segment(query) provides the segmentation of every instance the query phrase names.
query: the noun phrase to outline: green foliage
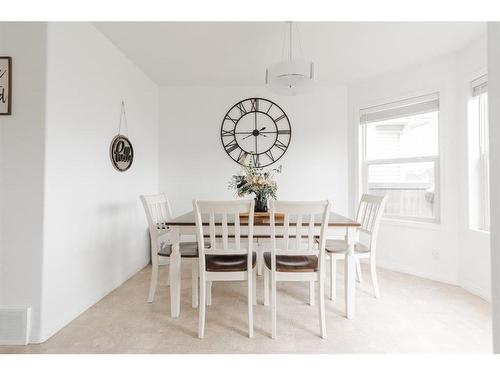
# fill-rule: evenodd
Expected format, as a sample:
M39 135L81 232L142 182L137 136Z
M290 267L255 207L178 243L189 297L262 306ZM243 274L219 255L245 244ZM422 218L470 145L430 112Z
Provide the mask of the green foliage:
M237 175L233 175L229 184L229 189L235 189L238 197L242 197L252 193L255 194L256 198L260 200L266 200L269 198L277 199L277 185L273 178L277 173L281 173L282 167L281 165L277 168L265 171L261 168L257 168L253 167L251 159L248 166L244 166L241 172Z

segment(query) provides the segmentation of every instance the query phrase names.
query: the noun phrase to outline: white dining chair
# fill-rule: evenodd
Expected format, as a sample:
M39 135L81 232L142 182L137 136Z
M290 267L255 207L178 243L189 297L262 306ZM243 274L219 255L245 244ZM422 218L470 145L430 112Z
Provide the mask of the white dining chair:
M271 251L264 253L264 304L269 305L269 278L271 282L272 338L276 338L277 332L277 306L276 283L280 281L292 281L307 282L311 285L317 284L319 300L320 334L323 339L327 337L325 317L324 288L325 260L325 233L328 223L331 205L329 201L309 202L296 202L270 201ZM321 224L319 241L315 241L315 224ZM276 214L283 215L283 225L276 225ZM290 226L296 228L290 234Z
M376 270L376 247L379 228L381 220L387 200L387 196L382 196L363 194L360 201L356 217L356 221L362 225L358 228L359 236L359 240L354 245L354 254L356 261L356 272L360 283L363 281L360 264L360 259L369 259L372 280L375 298L379 298L379 288ZM345 240L326 240L326 252L329 256L330 260L330 300L336 299L336 263L338 259L344 259L347 251L347 245Z
M199 324L198 337L203 339L205 330L206 296L208 283L215 281L247 281L248 307L248 336L253 338L253 305L256 301L256 290L255 286L256 278L256 254L253 250L254 200L214 201L203 201L193 200L193 207L195 216L199 253L199 268L200 290L199 313ZM205 244L205 233L203 223L203 218L208 218L208 230L209 244ZM242 234L240 216L242 214L246 215L241 220L248 220L247 232ZM215 219L221 220L221 225L216 227ZM247 241L242 240L246 234Z
M149 235L150 233L152 270L148 300L149 304L153 302L157 285L159 265L169 265L172 248L169 230L165 224L167 220L171 218L171 213L169 201L165 194L160 194L156 195L142 195L140 198L144 208L148 223ZM197 242L181 242L179 246L182 258L189 258L192 263L192 306L197 308L198 302L198 246Z

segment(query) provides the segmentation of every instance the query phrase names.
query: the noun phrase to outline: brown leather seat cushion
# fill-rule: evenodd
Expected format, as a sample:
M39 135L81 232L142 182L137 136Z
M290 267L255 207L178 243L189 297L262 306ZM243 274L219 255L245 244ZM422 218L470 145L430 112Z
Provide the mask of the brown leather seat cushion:
M277 272L314 272L318 271L318 260L317 256L306 256L298 255L300 256L288 255L276 255L276 268ZM267 268L271 269L271 252L264 252L264 261Z
M243 254L244 255L206 255L206 271L211 272L230 272L247 271L247 255ZM252 270L256 264L256 254L257 253L253 252L252 257Z
M198 246L197 242L181 242L180 245L180 249L181 257L193 258L198 257ZM167 245L159 252L158 253L159 256L164 256L168 257L170 256L172 251L172 247L171 245Z

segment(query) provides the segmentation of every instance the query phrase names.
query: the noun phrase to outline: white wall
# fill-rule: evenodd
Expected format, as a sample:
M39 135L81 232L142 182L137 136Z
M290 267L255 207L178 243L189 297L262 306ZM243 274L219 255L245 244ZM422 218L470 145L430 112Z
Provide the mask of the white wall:
M0 22L0 56L12 56L13 64L12 116L0 116L0 304L5 306L32 307L32 339L38 340L40 327L41 283L42 275L41 271L43 236L43 175L44 161L45 111L46 27L44 23L10 23Z
M469 230L467 216L467 120L466 116L469 82L481 71L486 72L485 38L480 38L461 51L412 68L395 72L360 82L349 87L350 134L352 141L350 160L351 182L352 191L357 191L358 185L357 129L359 109L425 93L440 92L440 173L441 195L441 219L439 224L411 223L386 219L382 225L379 238L377 262L380 266L452 284L462 285L467 289L485 298L489 298L489 256L488 235ZM351 210L356 204L357 196L351 202ZM438 250L438 257L434 255L433 250Z
M217 199L234 198L234 192L227 189L232 174L239 172L240 168L225 152L220 141L220 127L227 110L240 100L254 96L268 98L281 106L291 120L292 138L288 151L275 165L283 164L283 172L277 179L279 184L278 197L282 199L332 199L336 211L347 214L347 166L346 89L341 86L330 86L320 87L312 94L297 97L275 96L262 86L222 87L162 87L160 93L160 189L169 195L174 215L183 213L192 209L192 198Z
M492 193L500 191L500 106L497 104L500 103L500 22L488 22L488 52L489 80L488 84L489 96L490 150L490 185ZM500 354L500 198L499 194L493 193L491 197L491 257L493 316L493 341L494 353Z
M49 23L47 30L47 116L45 170L45 190L43 278L42 340L46 339L146 265L149 260L145 217L138 198L141 193L158 191L158 88L107 39L89 23ZM129 171L122 173L115 171L109 160L109 143L117 132L122 98L126 103L129 133L135 152L134 163Z

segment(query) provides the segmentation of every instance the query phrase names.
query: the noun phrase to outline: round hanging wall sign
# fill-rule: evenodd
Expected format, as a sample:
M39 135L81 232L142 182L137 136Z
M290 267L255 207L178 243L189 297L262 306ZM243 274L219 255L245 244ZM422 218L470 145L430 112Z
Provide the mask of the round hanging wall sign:
M122 99L121 105L120 122L119 120L118 134L112 139L109 150L110 158L112 163L114 167L117 171L124 172L128 170L132 165L134 156L134 152L133 147L130 141L126 135L121 134L122 126L123 121L126 131L127 136L128 134L128 128L126 116L125 105L124 101Z
M134 154L133 147L129 139L123 135L119 134L115 136L111 142L110 149L110 155L111 161L115 169L121 172L128 170L131 166L133 162Z

